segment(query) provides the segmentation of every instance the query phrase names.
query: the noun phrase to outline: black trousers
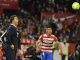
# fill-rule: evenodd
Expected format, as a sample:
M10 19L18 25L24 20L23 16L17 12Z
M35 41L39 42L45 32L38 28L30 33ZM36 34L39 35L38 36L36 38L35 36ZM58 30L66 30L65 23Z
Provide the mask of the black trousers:
M6 60L16 60L16 56L17 50L16 49L12 49L9 47L5 47L4 52L5 52Z
M67 56L63 54L62 56L62 60L65 60L65 56Z

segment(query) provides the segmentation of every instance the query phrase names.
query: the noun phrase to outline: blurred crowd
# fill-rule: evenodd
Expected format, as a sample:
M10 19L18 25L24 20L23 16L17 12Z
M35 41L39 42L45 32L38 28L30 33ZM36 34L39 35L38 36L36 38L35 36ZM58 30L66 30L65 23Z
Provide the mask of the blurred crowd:
M25 33L31 35L33 35L34 38L37 38L37 36L45 32L44 31L44 30L47 25L48 25L52 26L53 30L53 34L57 36L61 42L62 39L67 39L67 42L69 39L69 43L72 39L72 42L76 42L74 41L79 40L78 37L79 39L78 34L79 36L79 30L78 32L80 23L79 19L76 18L76 15L65 16L63 12L64 11L59 11L58 13L54 14L50 17L46 15L45 16L41 16L41 19L37 20L39 19L34 19L34 17L30 16L31 17L18 16L20 17L19 20L20 18L19 29L18 30L22 33L20 34ZM0 26L1 30L0 28L0 34L4 32L8 27L10 23L10 17L4 14L1 16L0 17Z
M22 51L26 52L24 53L24 57L30 57L26 55L30 54L29 53L30 52L31 53L33 51L35 54L35 48L32 46L35 46L35 44L38 39L39 35L44 33L46 31L44 31L46 26L50 25L51 26L53 30L53 34L57 36L59 40L59 42L63 42L70 43L71 42L72 43L73 41L75 49L73 50L76 52L72 53L69 55L73 56L71 57L76 56L79 58L76 59L80 58L78 57L79 53L80 54L79 48L80 50L79 43L80 45L79 39L80 41L79 35L80 31L79 33L80 25L80 23L78 19L77 20L76 15L73 15L64 17L64 15L60 15L62 16L58 15L59 14L63 13L61 12L57 12L59 13L56 15L55 13L52 17L42 16L40 17L43 19L39 20L35 19L32 17L27 17L29 18L26 17L22 18L24 17L20 16L20 20L18 32L20 33L20 37L19 38L21 42L20 45L21 45L20 49L22 49ZM0 17L0 35L2 35L8 27L10 23L9 16L8 16L4 14L1 16ZM31 50L32 48L33 50ZM75 54L75 55L73 54L75 53ZM76 53L77 54L78 54L77 56ZM27 52L28 51L28 54Z

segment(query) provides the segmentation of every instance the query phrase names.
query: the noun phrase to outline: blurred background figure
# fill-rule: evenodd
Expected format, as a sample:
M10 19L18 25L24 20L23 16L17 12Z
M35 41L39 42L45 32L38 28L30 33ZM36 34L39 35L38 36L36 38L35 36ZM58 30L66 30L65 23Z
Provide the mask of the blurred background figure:
M66 42L68 41L64 39L61 43L62 55L62 60L68 60L69 50L68 52L69 48L68 50L69 44Z
M61 45L58 41L58 43L52 43L54 44L53 55L53 60L62 60L62 52Z

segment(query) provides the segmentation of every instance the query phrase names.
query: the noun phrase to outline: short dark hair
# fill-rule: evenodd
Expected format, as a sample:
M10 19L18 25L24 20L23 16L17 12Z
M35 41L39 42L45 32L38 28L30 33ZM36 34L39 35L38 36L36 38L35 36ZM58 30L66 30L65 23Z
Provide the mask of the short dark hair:
M53 28L49 25L47 25L46 28Z
M14 17L17 17L17 15L12 15L10 18L10 22L11 24L14 19Z

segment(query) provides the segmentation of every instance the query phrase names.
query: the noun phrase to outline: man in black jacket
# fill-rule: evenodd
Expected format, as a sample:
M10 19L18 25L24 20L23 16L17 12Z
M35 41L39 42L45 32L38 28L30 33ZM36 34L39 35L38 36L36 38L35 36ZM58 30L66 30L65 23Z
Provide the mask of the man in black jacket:
M16 60L16 55L18 47L18 42L17 31L18 23L19 21L17 16L15 15L11 16L10 23L11 21L11 23L7 30L6 35L5 50L4 48L5 51L6 59L7 60Z

